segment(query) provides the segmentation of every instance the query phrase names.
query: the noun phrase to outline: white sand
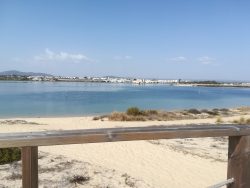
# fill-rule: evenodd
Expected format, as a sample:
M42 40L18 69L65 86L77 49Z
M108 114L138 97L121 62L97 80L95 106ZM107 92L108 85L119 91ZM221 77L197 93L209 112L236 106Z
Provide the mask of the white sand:
M50 157L61 155L65 156L67 159L87 162L96 168L107 169L115 171L110 178L102 181L109 187L137 187L174 188L187 187L198 188L205 187L226 179L227 163L226 164L227 143L222 147L220 141L209 138L199 138L201 139L164 140L149 142L151 141L138 141L94 144L66 145L61 146L39 147L39 151L48 153ZM71 117L69 118L18 118L26 121L38 123L42 125L20 124L15 124L11 125L5 124L0 124L0 132L20 132L48 130L85 129L93 128L146 126L153 125L193 124L215 123L215 119L192 120L187 120L164 122L120 122L98 121L93 121L91 117ZM119 181L126 181L119 178L121 174L126 174L136 182L144 182L135 184L123 184ZM0 168L0 177L6 176L7 171ZM237 117L222 118L225 121L231 121L243 116ZM80 187L98 187L93 184L77 185ZM0 179L0 187L9 181ZM49 165L41 159L40 164L45 165ZM98 178L93 178L93 181L100 181L101 176ZM78 168L72 168L73 175ZM56 181L62 181L60 176ZM104 177L106 173L101 173ZM250 118L250 116L245 116L246 118ZM66 172L60 171L61 174ZM115 183L113 180L117 180Z

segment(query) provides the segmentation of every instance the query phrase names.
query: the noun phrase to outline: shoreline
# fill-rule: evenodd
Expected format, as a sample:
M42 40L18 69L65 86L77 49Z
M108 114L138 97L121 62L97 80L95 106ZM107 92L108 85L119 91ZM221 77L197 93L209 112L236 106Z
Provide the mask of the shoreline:
M233 83L226 84L222 83L214 84L198 84L194 82L194 83L152 83L133 83L127 82L123 83L119 82L114 82L96 81L91 81L73 80L62 80L44 81L25 80L1 80L0 78L0 82L15 82L40 83L87 83L106 84L110 84L129 85L148 86L152 86L163 85L177 87L199 87L218 88L242 88L249 89L250 87L250 86L249 82L246 82L246 83L249 83L246 85L242 85L240 84L244 84L245 82Z
M0 122L4 120L32 119L32 120L51 119L51 120L56 119L88 119L89 121L96 122L103 122L103 121L111 123L115 123L119 122L124 123L142 123L146 124L149 122L160 122L165 123L179 121L190 121L195 120L199 121L216 119L218 118L227 119L246 117L250 116L250 107L248 106L240 106L242 107L232 108L223 108L203 109L203 111L209 111L218 110L218 112L228 111L230 113L226 114L220 114L208 116L199 116L203 114L202 110L198 108L193 109L173 110L166 111L158 110L152 110L155 111L166 113L185 113L189 111L190 110L197 110L201 112L200 114L193 114L190 112L191 115L193 115L193 118L185 119L179 119L161 120L131 121L125 121L107 120L108 116L112 115L112 113L117 113L126 114L126 112L115 112L99 114L94 114L90 115L88 114L78 115L72 116L74 115L64 116L66 115L58 116L38 116L40 117L34 116L26 116L4 117L0 117ZM97 120L93 119L96 117L100 119Z
M126 111L111 111L113 112L96 113L92 114L72 115L65 115L67 114L61 115L47 115L49 116L44 115L36 116L37 115L31 116L1 116L0 114L0 120L3 119L20 119L25 118L23 119L32 118L53 118L77 118L86 117L90 117L94 118L95 117L108 116L115 112L122 113L126 113ZM216 109L221 110L225 109L231 111L232 111L243 108L249 108L249 114L250 112L250 106L236 106L234 107L229 107L211 108L195 108L179 109L175 109L171 110L165 109L167 110L162 109L158 110L154 109L141 109L145 111L150 110L152 110L161 112L174 112L172 113L179 112L183 112L194 109L197 110L201 111L203 110L212 111Z
M54 117L54 115L48 116L23 116L7 117L1 117L0 115L0 120L7 119L32 119L47 118L74 118L89 117L93 117L101 115L107 115L105 114L92 114L92 115L87 114L85 115L65 115L67 116L63 115L59 116L55 115Z
M9 126L2 123L4 122L20 120L21 121L36 121L40 123L43 122L55 124L57 120L58 121L60 122L64 120L70 120L68 121L75 120L79 120L89 122L92 124L101 124L105 125L110 124L110 127L114 127L112 126L118 124L128 125L130 126L134 124L143 125L147 126L152 124L152 123L156 125L163 125L161 124L169 125L173 124L174 125L184 125L182 126L189 125L195 123L199 124L203 124L207 123L212 124L223 124L221 123L216 123L216 121L218 117L202 118L192 119L169 120L165 121L149 120L145 121L113 121L105 119L106 120L94 120L92 119L96 116L76 116L72 117L70 116L66 116L64 117L28 117L20 118L22 117L2 118L0 116L0 129L5 126ZM241 115L237 114L236 115L221 117L225 124L230 124L230 121L241 118L250 118L250 114ZM13 125L19 126L22 124L15 123ZM92 127L95 128L102 128L98 126L99 127ZM70 122L65 122L65 124L69 123ZM39 124L42 125L46 125L44 124ZM83 127L86 125L82 125ZM48 125L50 124L45 124ZM85 126L88 127L90 126Z

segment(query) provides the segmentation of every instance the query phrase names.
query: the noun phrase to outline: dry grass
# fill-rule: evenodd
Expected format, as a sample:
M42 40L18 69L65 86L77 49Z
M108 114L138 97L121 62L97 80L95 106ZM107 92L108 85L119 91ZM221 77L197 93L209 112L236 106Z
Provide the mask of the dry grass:
M170 112L166 111L148 110L142 110L133 107L133 108L127 110L127 112L115 112L111 113L108 117L108 120L113 121L169 121L173 120L190 119L194 119L196 118L192 110L192 113L188 112Z
M246 122L246 124L250 125L250 119L247 119Z
M129 187L135 187L136 183L135 184L135 179L134 179L127 174L126 173L121 176L125 178L125 184Z
M92 118L94 119L92 120L96 121L101 119L101 117L96 117L98 116Z
M217 117L216 122L218 124L224 123L223 122L223 121L221 117Z
M102 120L108 117L108 115L103 115L101 116L97 116L93 117L94 122L95 121L100 120Z
M250 118L248 119L244 119L246 118L242 117L239 119L233 120L233 122L231 123L242 125L250 125Z
M13 172L10 176L6 177L7 180L17 180L22 179L22 174L16 173Z
M43 125L35 122L29 122L25 120L2 120L4 121L0 121L0 126L1 124L6 125L14 125L18 124L25 125Z
M197 119L214 118L218 117L216 121L217 124L223 123L222 119L219 117L227 117L235 115L243 115L250 114L250 107L244 107L232 109L225 109L227 108L217 109L218 108L208 110L208 109L199 110L197 109L191 109L175 111L171 111L151 110L142 110L137 107L130 107L132 108L128 108L126 112L112 112L111 114L103 116L95 117L94 116L93 120L98 120L105 121L103 120L116 121L165 121L180 120ZM244 123L245 125L248 121L248 125L250 120L245 122Z
M146 120L143 115L137 115L139 116L131 115L127 115L126 113L118 112L115 112L111 113L108 117L108 119L111 121L146 121Z
M243 112L249 112L250 111L250 107L240 107L236 109L240 111Z

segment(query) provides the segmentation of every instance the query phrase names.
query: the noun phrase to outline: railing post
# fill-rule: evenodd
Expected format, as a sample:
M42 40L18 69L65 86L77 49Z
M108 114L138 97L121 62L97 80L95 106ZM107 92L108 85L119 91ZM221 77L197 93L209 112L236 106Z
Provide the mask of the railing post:
M38 188L38 147L23 147L22 150L22 184L23 188Z
M227 174L228 178L234 178L234 183L228 185L228 188L250 188L250 136L230 136L229 138L228 159L228 170Z

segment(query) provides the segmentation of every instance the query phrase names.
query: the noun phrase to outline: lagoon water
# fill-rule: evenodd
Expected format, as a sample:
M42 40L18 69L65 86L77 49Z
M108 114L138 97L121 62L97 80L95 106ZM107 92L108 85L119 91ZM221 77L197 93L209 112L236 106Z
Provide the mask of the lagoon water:
M9 117L36 117L59 116L80 116L102 114L114 111L123 111L132 106L137 106L144 109L163 109L168 110L194 108L222 108L244 106L250 106L250 89L244 88L219 88L197 87L180 87L165 85L143 85L121 84L93 83L54 82L18 82L0 81L0 117L8 118Z

